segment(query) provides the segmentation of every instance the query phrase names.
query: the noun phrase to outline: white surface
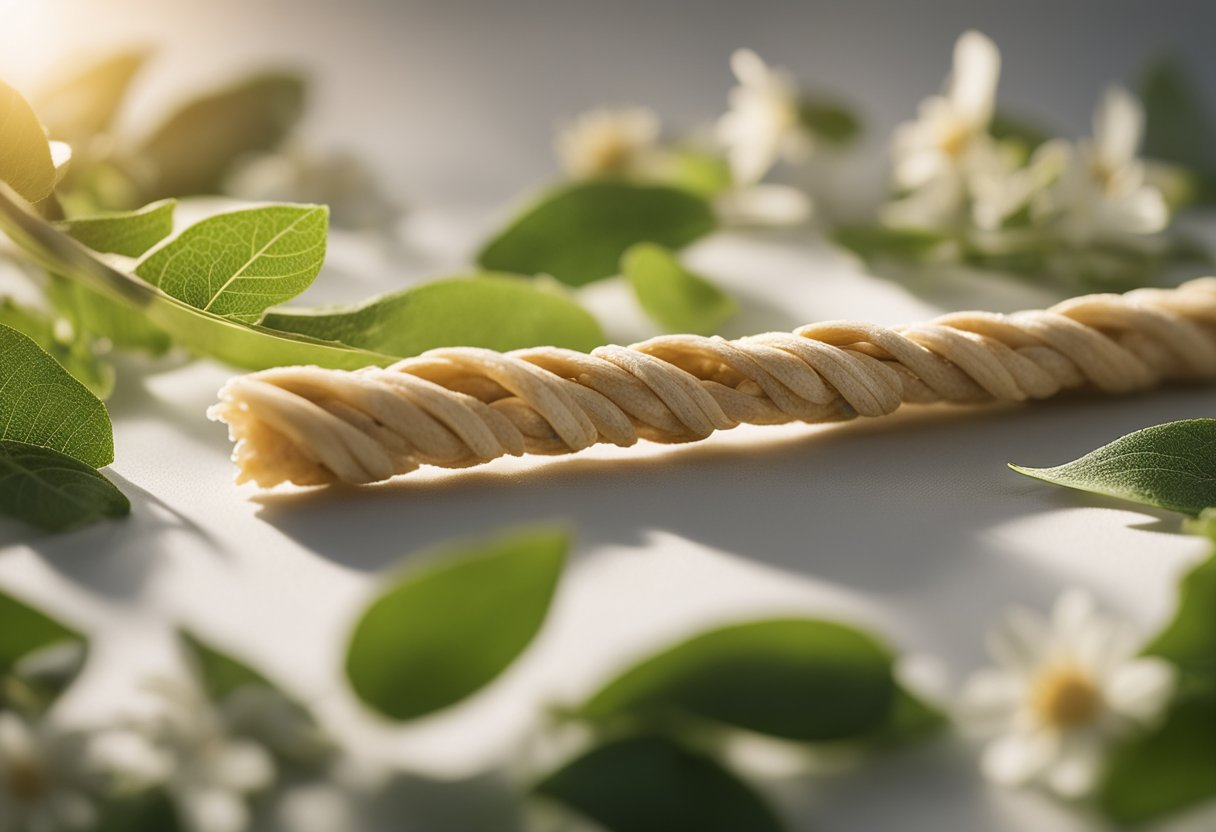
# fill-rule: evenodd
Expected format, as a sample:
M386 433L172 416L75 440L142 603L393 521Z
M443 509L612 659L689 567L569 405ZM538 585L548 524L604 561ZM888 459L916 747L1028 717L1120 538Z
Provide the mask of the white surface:
M982 635L999 611L1014 602L1044 608L1066 587L1081 585L1150 633L1170 613L1177 575L1205 554L1200 540L1179 534L1177 517L1040 484L1010 472L1004 463L1056 464L1131 430L1168 420L1212 414L1216 396L1210 389L1171 389L1128 398L1081 396L1017 407L921 410L830 427L741 428L685 448L597 449L567 460L504 460L468 472L411 475L375 488L262 494L233 486L225 430L202 415L229 371L203 362L150 366L127 362L110 406L116 429L115 479L133 501L132 518L61 536L35 537L13 522L0 523L0 584L88 628L95 638L95 660L68 707L82 720L121 711L142 674L173 672L168 633L179 622L255 661L316 705L328 725L365 755L443 779L467 777L515 758L545 703L576 700L632 657L706 625L747 616L791 613L840 618L873 627L904 651L940 656L952 683L985 663ZM571 565L547 627L531 652L492 688L460 707L405 729L390 729L363 716L339 681L340 653L353 616L381 573L411 561L411 554L443 541L547 519L568 523L577 533ZM1068 830L1090 828L1083 819L1037 796L989 791L976 778L973 748L947 740L875 760L860 770L777 787L794 829ZM855 317L891 323L931 316L934 303L892 282L878 280L808 235L724 235L692 249L689 259L741 298L746 308L734 329L752 331L826 318ZM422 272L438 274L478 237L477 222L426 215L413 219L422 236L456 245L410 256ZM377 290L371 256L339 246L311 296L359 296ZM607 283L586 293L616 336L642 335L646 325L621 286ZM1007 308L1040 300L1019 287L992 285L989 305ZM468 803L469 791L439 789L442 811ZM342 262L359 265L362 281L343 281ZM486 832L502 832L503 818L494 813ZM431 832L472 828L469 818Z

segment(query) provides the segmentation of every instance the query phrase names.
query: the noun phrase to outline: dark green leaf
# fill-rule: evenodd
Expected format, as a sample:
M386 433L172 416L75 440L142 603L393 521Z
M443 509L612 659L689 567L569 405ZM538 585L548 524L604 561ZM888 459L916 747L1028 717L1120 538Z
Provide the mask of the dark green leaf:
M597 320L565 294L516 276L485 274L437 280L367 301L356 306L309 309L282 308L268 312L262 324L272 329L294 332L400 357L412 356L436 347L469 346L505 351L532 346L549 345L587 352L606 341Z
M825 621L802 619L772 619L745 623L707 632L640 662L600 690L578 712L592 721L627 716L663 718L693 716L791 740L824 741L863 737L879 730L888 718L896 693L889 652L871 637L855 629Z
M109 130L120 108L132 80L148 58L148 50L138 49L116 53L94 63L54 84L37 97L37 112L53 137L70 142L85 142Z
M487 270L529 274L548 274L565 283L577 286L617 274L620 257L631 246L640 242L653 242L677 249L713 231L716 223L711 207L704 198L678 188L601 181L564 186L544 196L484 247L477 260Z
M1131 433L1072 462L1050 468L1028 468L1010 464L1011 468L1019 473L1055 484L1194 515L1206 507L1216 505L1216 419L1194 419L1163 424Z
M0 676L7 676L21 660L33 654L59 645L72 644L84 645L85 640L83 635L9 595L0 590Z
M613 832L781 832L782 826L772 811L751 788L713 760L662 737L641 736L613 742L594 748L537 784L534 792L556 801Z
M669 332L715 335L723 323L737 312L737 304L720 289L703 277L684 268L674 254L664 247L644 242L629 249L622 260L621 270L633 288L640 304L649 316Z
M866 260L887 259L906 261L924 261L947 240L940 232L927 229L901 229L875 225L871 226L843 226L834 230L831 236L835 242Z
M41 201L52 193L58 177L49 142L41 124L29 104L15 89L0 80L0 181L8 183L22 198L32 203Z
M61 452L94 467L101 467L113 461L112 427L104 406L94 395L29 338L13 329L0 324L0 353L4 358L0 375L0 439L21 442Z
M1178 606L1172 620L1145 648L1145 654L1159 656L1178 666L1185 678L1203 680L1216 688L1216 556L1212 556L1188 573L1180 583Z
M299 205L276 205L225 213L200 221L154 251L137 265L134 273L171 296L199 309L245 323L256 323L268 308L295 297L313 282L325 259L328 210L323 206Z
M81 333L65 320L68 325L57 330L55 318L38 310L17 306L11 299L3 298L0 302L0 323L26 335L100 399L106 399L113 389L114 375L112 366L98 356L93 347L92 340Z
M1140 823L1177 810L1199 801L1216 797L1216 691L1209 690L1206 694L1180 698L1168 709L1162 726L1145 735L1134 737L1117 748L1112 755L1098 791L1098 805L1112 819L1122 824Z
M352 688L363 702L387 717L403 721L420 717L465 699L503 672L524 650L542 626L560 575L568 543L566 534L548 529L507 535L448 552L429 567L410 574L393 585L366 609L353 632L345 666Z
M177 201L170 199L150 204L134 211L76 218L60 223L59 227L72 237L95 251L106 253L114 253L130 257L138 257L172 233L174 211Z
M69 456L49 449L10 440L0 440L0 513L11 515L31 524L50 531L62 531L81 526L103 519L125 516L130 508L127 498L95 469Z
M861 125L856 115L848 108L841 103L824 99L806 98L800 103L799 114L801 124L816 137L832 144L843 145L852 142L860 133Z
M1216 123L1193 74L1177 60L1163 60L1150 67L1143 80L1142 93L1146 119L1143 152L1145 156L1179 165L1189 170L1198 180L1196 197L1205 203L1216 199Z
M885 722L877 729L872 738L878 745L897 746L912 743L926 738L940 731L947 723L946 717L939 711L901 686L897 688Z
M99 823L93 832L181 832L185 829L170 796L160 788L129 796L112 798L102 804Z
M200 194L219 193L225 180L239 162L249 155L278 148L304 111L305 82L295 74L273 73L251 78L235 86L198 99L179 110L137 151L135 157L140 168L152 172L143 190L143 201Z

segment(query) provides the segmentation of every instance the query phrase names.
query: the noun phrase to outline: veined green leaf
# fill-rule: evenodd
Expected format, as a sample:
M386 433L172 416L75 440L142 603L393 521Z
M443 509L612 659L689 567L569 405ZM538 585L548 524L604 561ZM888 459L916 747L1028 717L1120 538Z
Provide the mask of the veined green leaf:
M621 255L632 245L642 242L653 242L678 249L713 231L716 225L711 205L703 198L680 188L633 184L616 181L599 181L564 186L547 194L486 245L477 260L484 269L525 274L547 274L565 283L577 286L617 274Z
M134 49L113 54L95 62L51 85L36 98L37 112L52 136L72 142L89 140L109 130L132 80L150 55L145 49Z
M782 826L772 811L750 787L710 758L680 746L672 739L656 736L639 736L599 745L546 778L533 788L536 793L559 803L612 832L673 832L680 830L703 832L781 832Z
M727 294L703 277L685 269L670 250L656 244L644 243L630 248L622 259L621 270L633 288L639 302L648 315L669 332L715 335L720 326L737 312L737 304Z
M201 97L176 112L140 147L135 156L141 167L153 172L143 189L143 201L220 192L223 182L241 160L251 154L275 149L284 140L303 112L306 85L300 77L285 73L271 73L250 78L232 87Z
M1188 170L1196 179L1195 196L1206 204L1216 199L1216 121L1192 74L1177 60L1164 60L1150 67L1142 82L1142 95L1145 111L1145 129L1143 152L1147 157L1179 165Z
M145 257L136 267L134 273L168 294L202 310L245 323L257 323L267 308L291 299L306 289L319 272L325 258L328 210L324 206L302 205L277 205L224 213L198 222Z
M517 276L482 274L437 280L351 306L310 309L286 307L269 311L261 323L268 328L298 333L402 357L416 355L433 348L451 346L472 346L504 351L546 344L585 352L605 343L605 336L594 317L566 295Z
M888 720L896 694L891 654L873 638L857 630L831 622L806 619L770 619L734 625L707 632L643 660L606 685L578 711L578 716L597 721L624 716L663 718L691 716L790 740L825 741L865 737L881 730Z
M91 339L74 329L70 324L66 328L71 331L66 333L56 332L56 319L41 311L16 305L10 298L0 298L0 323L26 335L96 396L104 400L112 392L114 381L114 368L94 351Z
M841 226L832 231L831 239L839 245L850 250L865 260L886 259L909 261L921 261L926 259L947 240L940 232L927 229L901 229L878 225Z
M566 534L549 529L507 535L448 552L441 560L398 581L370 605L357 623L348 650L345 669L352 688L363 702L385 716L397 720L415 719L465 699L497 677L524 651L544 622L564 562L568 541Z
M113 462L112 428L107 412L100 401L28 337L0 323L0 356L5 357L0 367L0 439L16 441L58 451L96 468Z
M52 193L58 177L49 142L41 124L27 101L12 87L0 80L0 182L6 182L22 197L32 203L41 201Z
M169 199L147 205L137 210L94 216L73 218L59 224L60 228L72 237L95 251L106 253L114 253L129 257L139 257L172 233L176 200Z
M68 455L46 448L10 440L0 440L0 511L48 531L63 531L103 519L124 516L129 513L129 501L118 489L92 467Z
M1216 555L1213 555L1187 574L1180 583L1178 604L1173 619L1145 648L1145 653L1166 659L1177 666L1186 679L1205 681L1216 689Z
M821 98L807 98L802 99L799 108L799 122L816 137L831 144L844 145L854 141L861 132L861 124L855 113L839 102Z
M1030 468L1009 464L1012 469L1024 475L1067 487L1195 515L1207 506L1216 506L1216 419L1194 419L1168 423L1133 432L1072 462L1049 468Z

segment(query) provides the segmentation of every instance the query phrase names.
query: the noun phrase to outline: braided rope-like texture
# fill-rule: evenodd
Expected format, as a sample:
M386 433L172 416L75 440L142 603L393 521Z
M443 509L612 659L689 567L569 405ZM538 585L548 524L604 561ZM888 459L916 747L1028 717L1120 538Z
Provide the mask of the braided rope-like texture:
M1216 278L1202 278L1172 290L1142 289L1123 295L1098 294L1075 298L1045 310L1004 315L980 312L950 313L927 323L889 328L864 323L835 321L806 326L793 333L769 333L736 340L686 335L661 336L629 347L603 346L588 354L546 347L502 353L476 348L441 348L387 367L344 371L305 367L278 368L232 379L208 415L229 424L240 480L268 487L287 481L303 485L376 482L428 465L465 468L506 455L572 453L601 442L630 446L640 438L667 443L695 441L742 423L824 422L889 414L905 403L1017 401L1050 397L1067 388L1088 387L1110 393L1129 393L1167 381L1216 379Z

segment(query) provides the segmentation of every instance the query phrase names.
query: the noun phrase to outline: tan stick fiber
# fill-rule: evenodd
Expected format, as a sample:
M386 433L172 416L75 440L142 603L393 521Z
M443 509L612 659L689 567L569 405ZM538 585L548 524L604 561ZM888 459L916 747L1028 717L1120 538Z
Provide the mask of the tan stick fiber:
M222 390L210 417L228 423L240 480L268 487L278 484L374 483L422 466L468 467L505 455L573 453L601 442L629 447L639 439L668 443L695 441L742 423L824 422L890 414L905 403L1016 401L1051 397L1062 390L1086 387L1109 393L1131 393L1169 381L1216 380L1216 278L1203 278L1174 289L1139 289L1123 295L1099 294L1070 299L1049 309L1004 315L980 312L952 313L923 324L888 328L866 323L834 321L806 326L793 333L769 333L736 340L685 335L662 336L629 347L604 346L588 354L546 347L503 353L474 348L437 349L392 365L348 371L288 366L234 378Z

